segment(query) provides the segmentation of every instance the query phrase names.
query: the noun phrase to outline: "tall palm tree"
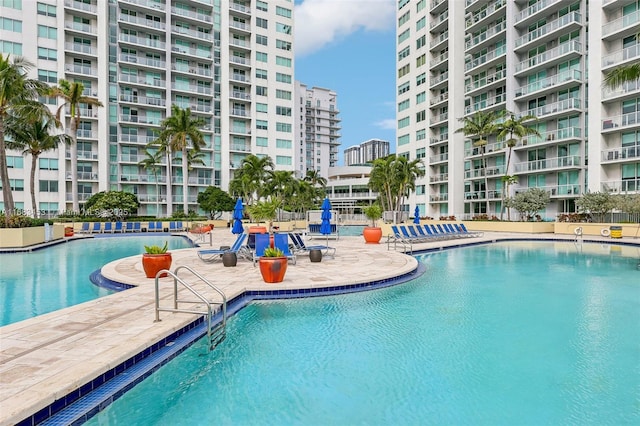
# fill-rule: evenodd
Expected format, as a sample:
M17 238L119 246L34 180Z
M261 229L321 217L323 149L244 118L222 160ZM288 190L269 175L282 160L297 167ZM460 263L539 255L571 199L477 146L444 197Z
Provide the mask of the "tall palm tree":
M270 178L275 167L271 157L267 156L261 157L254 155L249 155L242 160L240 169L236 173L236 175L230 185L235 190L241 190L240 194L249 206L256 200L259 200L267 194L265 184Z
M505 207L505 197L510 195L510 185L514 182L510 173L510 162L512 154L512 150L516 145L518 140L526 136L533 135L540 137L540 132L536 129L528 126L524 123L538 119L532 115L525 115L517 118L513 112L505 112L509 116L503 123L499 124L499 131L498 136L506 139L507 148L509 148L508 153L505 174L503 181L506 189L502 191L501 202L500 220L502 220ZM508 209L507 213L510 221L510 212Z
M480 149L484 180L485 196L485 205L486 213L489 213L489 201L487 196L488 186L488 178L486 174L487 164L485 154L487 139L491 136L498 133L500 128L498 124L499 119L504 115L504 111L497 112L493 111L478 111L470 116L464 117L458 120L462 123L462 127L456 130L456 133L462 133L473 140L473 146Z
M604 86L610 88L615 88L621 86L625 83L630 82L634 82L640 79L640 63L636 62L628 65L618 67L608 72L605 77L604 82Z
M67 127L67 132L72 139L70 153L72 196L72 208L74 212L79 212L78 185L77 157L77 130L80 122L82 109L84 105L88 106L103 107L102 103L95 98L84 96L84 85L79 82L72 82L62 79L57 87L51 88L51 95L61 98L64 102L58 108L56 112L56 117L59 121L64 111L68 110L70 118Z
M276 201L279 209L283 207L285 200L291 196L293 192L295 179L293 171L276 170L272 173L269 180L267 182L267 190L271 199Z
M168 164L167 165L167 196L168 200L167 205L167 215L172 215L171 166L171 153L176 152L182 152L183 192L183 210L186 215L188 212L188 149L198 151L206 144L200 128L205 125L204 120L191 115L191 108L182 109L177 105L173 104L171 108L171 116L164 119L161 123L161 129L158 139L153 143L161 146L161 148L167 155Z
M160 167L161 162L163 153L159 150L153 150L145 149L145 158L137 164L141 165L145 170L153 172L155 182L156 190L156 215L160 214L160 205L159 207L160 197L158 176L161 166Z
M415 191L415 182L417 178L425 175L425 171L421 159L408 160L404 157L398 157L399 162L398 167L398 193L399 197L397 203L396 209L399 209L402 204L404 204L404 199L408 196L410 191Z
M37 100L38 96L46 91L47 85L39 81L27 78L28 72L35 65L20 56L14 56L12 60L9 55L4 56L0 52L0 182L2 183L4 208L7 219L13 212L15 207L8 174L5 138L5 120L11 115L27 118L35 119L42 109L42 105Z
M8 120L6 132L12 139L6 143L9 149L22 150L24 155L31 155L30 188L32 208L35 218L38 211L35 194L35 175L39 156L46 151L51 151L57 149L60 143L71 144L71 138L63 133L54 135L50 132L61 127L60 123L52 117L47 119L24 123L23 121L15 118Z
M325 196L325 190L327 182L327 179L321 176L318 171L314 170L307 170L306 174L303 180L311 184L313 188L315 193L315 197L322 200Z

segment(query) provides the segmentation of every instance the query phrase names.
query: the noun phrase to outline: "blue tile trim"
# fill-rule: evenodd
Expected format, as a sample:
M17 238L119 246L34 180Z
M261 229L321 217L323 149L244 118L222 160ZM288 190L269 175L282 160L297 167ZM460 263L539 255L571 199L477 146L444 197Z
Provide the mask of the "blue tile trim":
M101 273L101 269L98 269L90 274L89 280L95 285L109 290L116 291L122 291L131 288L135 287L135 286L111 280L105 277Z

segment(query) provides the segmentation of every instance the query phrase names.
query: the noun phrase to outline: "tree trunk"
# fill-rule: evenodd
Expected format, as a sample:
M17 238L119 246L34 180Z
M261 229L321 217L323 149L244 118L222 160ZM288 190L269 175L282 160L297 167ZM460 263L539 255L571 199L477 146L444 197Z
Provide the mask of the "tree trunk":
M171 152L168 148L167 153L167 192L166 196L167 196L166 202L167 208L167 217L172 217L172 193L171 158Z
M6 148L4 137L4 121L0 116L0 180L2 184L2 188L4 205L5 219L7 219L10 215L14 214L14 203L9 178L8 174Z
M70 148L71 180L72 210L74 214L79 214L78 184L77 147L77 125L75 117L71 117L70 128L70 136L72 140Z
M187 150L185 146L182 151L182 164L183 186L183 211L186 216L188 213L188 173L189 175L188 167L188 163Z
M488 181L487 172L487 164L485 155L485 148L483 145L482 150L482 159L483 169L484 181L485 203L485 212L488 216L489 212L489 208L488 187Z
M156 185L155 183L156 189L156 216L157 218L160 212L160 197L159 188L158 175L157 166L158 165L154 166L154 174Z
M38 207L36 203L35 192L35 175L37 163L37 159L38 159L37 155L32 155L31 169L30 174L30 189L31 201L33 213L33 217L36 218L38 217Z

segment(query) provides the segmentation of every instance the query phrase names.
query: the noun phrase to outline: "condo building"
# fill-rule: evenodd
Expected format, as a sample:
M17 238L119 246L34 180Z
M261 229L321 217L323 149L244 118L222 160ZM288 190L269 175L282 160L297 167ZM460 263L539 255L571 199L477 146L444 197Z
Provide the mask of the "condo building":
M271 156L277 169L295 171L294 117L293 0L0 0L0 51L4 54L23 56L35 64L31 77L56 86L60 79L83 83L84 95L99 100L104 107L81 106L81 119L78 127L77 170L71 170L70 149L66 147L40 155L36 175L37 206L31 206L28 188L30 161L18 152L8 152L9 172L17 208L55 213L71 209L71 174L77 173L80 204L99 191L120 190L136 194L141 203L139 214L164 216L169 211L181 211L185 200L189 210L197 210L197 194L212 185L226 189L243 159L250 154ZM158 151L146 144L155 140L162 120L170 116L172 104L189 109L205 123L202 131L207 145L191 160L188 175L183 176L181 154L174 153L171 174L167 173L166 155L158 159L159 169L145 168L141 162ZM54 98L41 99L55 109L62 102ZM172 182L171 199L167 200L166 184L169 174ZM188 181L188 192L183 194L183 182Z
M545 189L552 199L543 215L552 219L559 213L575 211L575 199L586 192L637 193L640 183L640 85L634 82L615 89L604 88L603 79L608 70L640 60L640 51L637 36L640 20L640 2L625 0L588 1L584 0L451 0L398 0L397 5L397 153L411 159L422 158L426 174L419 181L404 210L419 206L421 215L471 217L481 214L500 215L503 197L535 187ZM538 119L529 123L541 136L525 136L510 150L503 138L491 136L484 147L474 145L472 139L457 131L462 127L461 119L482 111L508 110L518 117L530 115ZM515 176L516 183L511 185L510 194L505 194L504 176Z
M340 144L340 120L336 92L328 89L316 87L309 87L303 83L296 81L295 86L296 135L295 140L296 147L295 154L297 167L296 178L303 178L309 170L317 171L322 177L327 178L329 167L336 166L338 159L338 148Z

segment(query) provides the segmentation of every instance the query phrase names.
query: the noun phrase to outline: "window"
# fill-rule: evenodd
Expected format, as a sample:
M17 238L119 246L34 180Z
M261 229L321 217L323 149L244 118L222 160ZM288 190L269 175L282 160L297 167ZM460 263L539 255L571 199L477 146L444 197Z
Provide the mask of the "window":
M37 29L38 33L38 37L46 38L54 40L58 39L57 38L57 29L54 27L50 27L42 25L38 25Z
M278 122L276 124L276 129L277 131L291 133L292 126L288 123L284 123Z
M277 89L276 92L276 97L279 99L291 100L292 98L292 92L284 90Z
M291 43L289 42L277 39L276 42L276 48L288 51L292 50L291 49Z
M265 19L257 17L256 20L256 26L262 28L268 28L268 21Z
M277 32L289 35L291 34L291 25L284 24L280 23L276 23L276 30Z
M425 64L426 62L426 54L424 54L422 55L416 59L416 66L417 68Z
M50 5L38 2L37 5L37 13L40 15L48 16L52 17L56 17L56 6L54 5Z
M286 116L291 116L291 111L293 110L289 107L277 106L276 109L276 113L277 115Z
M426 139L426 131L425 129L421 129L421 130L416 131L416 141L422 140ZM419 158L421 158L420 156Z
M293 66L292 65L292 60L289 58L282 57L278 56L276 56L276 64L279 65L289 67Z
M22 169L24 166L24 158L20 156L7 156L7 168L11 168Z
M421 73L423 74L418 75L416 79L416 85L418 86L426 82L426 73Z
M405 117L399 120L398 121L398 128L403 128L409 126L410 122L410 118L409 117Z
M43 212L47 214L53 214L58 212L59 210L59 204L56 202L42 202L40 203L39 204L39 208L40 212Z
M286 83L291 83L292 81L292 76L288 74L278 73L276 73L276 81Z
M264 11L268 11L268 4L265 2L259 0L256 2L256 6L257 10Z
M285 17L290 18L292 17L292 13L290 9L285 8L278 6L276 8L276 15Z
M256 69L256 78L263 79L267 79L268 74L267 70L261 69Z
M256 86L256 95L263 96L267 96L268 91L267 87L261 86Z
M0 6L14 9L18 10L22 10L22 0L0 0Z
M58 181L50 180L40 180L39 183L39 191L42 192L58 192Z
M24 191L24 180L22 179L9 179L10 185L10 189L13 191ZM2 184L0 181L0 188L2 188Z
M292 165L292 158L289 156L278 156L280 155L276 156L276 165Z
M49 60L57 60L57 53L56 49L43 48L39 47L38 48L38 59Z
M416 158L420 159L421 158L425 158L426 156L426 148L420 148L416 150Z
M267 62L268 60L268 54L263 52L256 52L256 61L263 62Z
M13 32L21 33L22 31L22 21L8 18L0 18L0 29Z
M57 76L57 72L53 71L43 70L38 69L38 80L42 82L53 83L57 83L58 79Z
M256 146L268 147L268 138L266 137L257 137L256 140Z
M400 16L400 18L398 18L398 27L402 26L404 24L409 21L410 17L410 11L407 11L407 12Z
M422 111L418 111L420 112L416 113L416 122L420 122L425 120L426 116L426 111L424 110Z
M422 47L426 45L426 37L427 36L423 35L416 40L416 49L420 49Z
M267 46L268 44L268 37L263 35L256 34L256 43L262 45Z
M398 37L398 44L402 43L404 41L409 38L410 34L410 29L407 28L406 30L401 33Z
M58 159L54 158L39 158L38 160L38 164L40 168L40 170L58 170Z
M268 105L263 103L256 103L256 111L259 112L267 113L268 111Z
M400 78L409 73L410 71L410 65L408 64L406 64L398 70L398 77Z
M409 56L410 52L410 48L411 47L407 46L398 53L398 61L399 61Z
M276 139L276 146L277 148L290 149L292 148L292 141L290 140L280 139Z
M268 122L265 120L256 120L256 128L262 130L268 130Z
M398 104L398 112L400 112L410 107L410 101L408 100L404 100Z
M416 96L416 104L419 104L425 102L426 98L426 92L422 92L417 95Z
M406 82L399 86L398 87L398 95L408 92L410 89L410 83L408 82Z
M418 12L424 9L426 4L426 0L419 0L416 7Z
M417 21L416 24L416 31L417 31L425 27L426 21L426 17L423 17Z
M408 135L403 135L398 137L397 141L398 145L404 145L409 143L410 139L409 135L407 134Z
M0 41L0 52L3 52L9 54L18 55L22 56L22 44L20 43L16 43L8 41Z

